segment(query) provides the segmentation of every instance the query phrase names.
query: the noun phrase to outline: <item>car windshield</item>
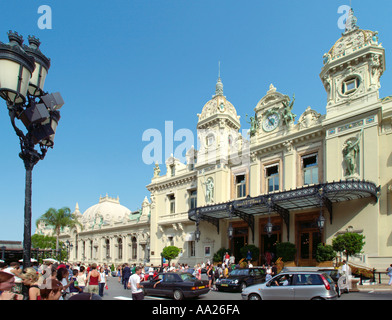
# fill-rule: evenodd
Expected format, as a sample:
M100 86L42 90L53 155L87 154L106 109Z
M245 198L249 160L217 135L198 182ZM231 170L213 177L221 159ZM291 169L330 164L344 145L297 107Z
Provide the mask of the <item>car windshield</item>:
M195 281L196 279L192 274L188 273L184 273L180 274L181 279L184 281Z
M245 276L249 274L249 269L237 269L233 270L230 274L230 276Z

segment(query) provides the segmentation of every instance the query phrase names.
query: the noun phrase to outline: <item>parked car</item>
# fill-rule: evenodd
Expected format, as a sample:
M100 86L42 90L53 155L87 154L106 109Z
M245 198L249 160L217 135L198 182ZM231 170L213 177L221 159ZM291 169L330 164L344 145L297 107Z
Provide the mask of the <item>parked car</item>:
M323 272L327 274L334 280L335 284L335 288L339 298L342 292L348 292L348 285L346 280L346 276L342 276L339 272L339 270L333 267L287 267L282 269L283 272L304 271L318 271Z
M157 278L150 281L145 281L141 283L144 288L144 295L152 295L163 296L173 298L176 300L181 300L185 298L190 298L197 297L201 295L209 292L208 281L202 280L197 280L192 274L185 272L169 272L165 273L159 273ZM156 284L155 289L154 284Z
M220 278L215 281L215 285L219 291L241 291L248 286L264 282L266 277L265 272L263 268L239 268L241 269L236 269L230 272L228 278Z
M338 295L335 288L335 283L329 275L323 272L315 271L302 272L298 271L294 272L282 272L267 282L249 287L242 291L242 299L247 300L316 300L337 299Z

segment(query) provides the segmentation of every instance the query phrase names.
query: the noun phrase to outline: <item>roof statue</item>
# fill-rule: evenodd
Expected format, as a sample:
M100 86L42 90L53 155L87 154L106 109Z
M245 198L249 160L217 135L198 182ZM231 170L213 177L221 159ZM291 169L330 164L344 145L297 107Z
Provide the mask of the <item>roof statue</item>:
M357 25L357 19L354 15L354 12L352 8L351 8L348 14L348 16L346 20L345 30L344 34L346 34L358 29L360 28Z

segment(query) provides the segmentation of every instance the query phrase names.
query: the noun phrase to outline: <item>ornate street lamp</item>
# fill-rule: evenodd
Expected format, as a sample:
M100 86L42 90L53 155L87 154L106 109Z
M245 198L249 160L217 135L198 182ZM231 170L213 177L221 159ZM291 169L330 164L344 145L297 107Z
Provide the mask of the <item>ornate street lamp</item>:
M197 222L196 226L195 237L196 242L200 241L201 233L199 229L199 225Z
M323 209L322 211L323 205L323 189L321 188L319 189L320 205L320 214L318 219L317 222L318 227L320 232L324 229L325 223L325 218L323 216Z
M200 213L198 209L196 209L196 230L194 234L195 234L195 238L196 242L200 241L201 233L199 229L199 225L200 219L199 215Z
M232 240L234 233L234 231L231 220L232 220L232 216L234 209L232 205L230 206L229 215L229 225L227 230L227 234L230 241Z
M271 237L273 229L273 224L271 222L271 205L272 201L271 198L268 198L268 204L267 202L268 208L268 222L265 227L265 230L269 238L270 237Z
M50 67L50 60L39 49L39 39L29 36L29 46L23 45L23 37L16 32L8 31L9 44L0 42L0 95L6 102L12 125L20 141L21 151L19 155L23 161L26 171L25 196L24 219L23 264L24 269L31 266L31 203L32 171L36 163L44 158L49 147L53 147L54 137L60 117L59 109L65 104L59 93L51 94L45 93L43 89L46 76ZM16 120L20 120L27 130L26 134L16 126ZM34 149L37 144L39 150Z
M227 232L228 236L230 240L233 238L234 230L231 222L230 221L229 226Z

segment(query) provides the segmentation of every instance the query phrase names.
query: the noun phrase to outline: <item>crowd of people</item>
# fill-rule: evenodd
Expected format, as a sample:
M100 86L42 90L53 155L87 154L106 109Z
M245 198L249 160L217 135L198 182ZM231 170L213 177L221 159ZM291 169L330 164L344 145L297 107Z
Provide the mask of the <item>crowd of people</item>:
M13 262L8 265L2 262L0 264L0 300L101 300L103 296L105 287L108 290L107 279L110 273L110 269L107 265L98 266L94 263L87 266L77 263L72 264L66 263L53 263L48 261L41 264L36 264L23 270L18 262ZM28 289L23 292L23 286Z
M53 263L49 261L39 264L35 264L23 271L18 261L7 264L0 262L0 300L100 300L104 295L104 290L108 290L108 277L113 276L118 278L118 282L125 290L130 289L134 300L143 299L142 282L156 279L159 273L174 272L188 272L200 280L208 280L208 285L211 290L216 290L215 281L219 278L227 278L232 270L242 267L253 267L250 260L235 264L232 257L225 255L220 263L214 264L209 261L198 263L193 266L178 263L166 264L156 266L152 265L146 266L126 263L118 266L112 274L113 266L92 264L84 265L80 263ZM276 274L276 266L264 266L267 280ZM29 290L23 290L23 286Z

